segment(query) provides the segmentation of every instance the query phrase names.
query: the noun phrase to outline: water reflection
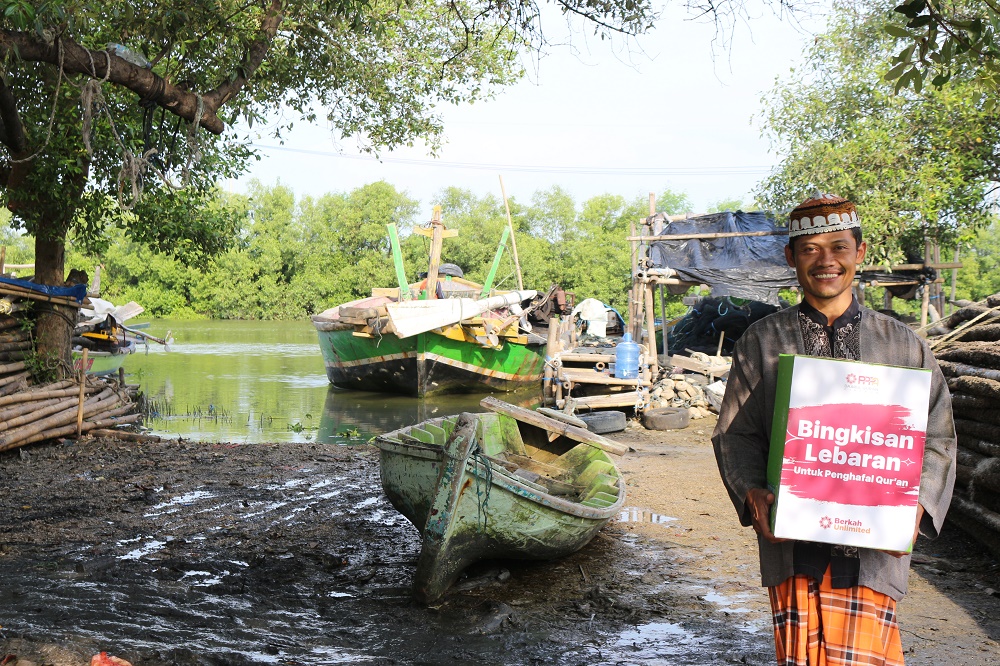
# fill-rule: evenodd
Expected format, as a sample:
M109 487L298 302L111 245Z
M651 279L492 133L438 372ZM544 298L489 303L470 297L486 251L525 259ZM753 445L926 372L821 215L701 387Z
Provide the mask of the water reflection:
M425 399L336 389L329 386L314 329L308 322L174 321L154 320L147 331L162 338L169 330L176 341L168 353L156 344L129 357L124 365L130 382L139 384L149 403L151 417L146 424L155 434L209 442L299 442L318 441L348 444L366 441L371 437L430 418L455 414L464 411L480 411L481 394L443 396ZM504 396L505 400L526 406L537 404L537 387Z
M331 441L337 438L368 438L428 419L452 415L464 412L481 412L485 410L479 404L485 394L461 394L421 398L336 389L331 387L328 392L318 435L318 440ZM534 390L523 392L504 394L501 399L517 404L529 405L539 403Z

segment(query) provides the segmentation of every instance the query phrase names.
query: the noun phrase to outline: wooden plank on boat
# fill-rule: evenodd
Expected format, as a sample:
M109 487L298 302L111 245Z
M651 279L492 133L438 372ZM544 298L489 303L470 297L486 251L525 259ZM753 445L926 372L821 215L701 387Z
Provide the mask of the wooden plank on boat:
M635 407L637 401L635 392L630 391L616 394L578 397L572 398L575 407L601 408L614 407ZM565 406L565 400L558 400L556 404L560 409ZM646 397L644 394L642 402L646 402Z
M509 404L490 396L483 399L480 404L486 409L507 415L519 421L545 429L552 432L556 432L572 440L593 446L615 455L623 455L628 451L628 447L593 433L588 430L564 423L530 410Z
M443 444L447 439L447 433L444 428L427 422L423 427L425 431L431 434L434 438L435 443L439 443Z
M368 307L364 308L348 306L341 306L339 309L340 318L345 321L352 320L351 323L367 323L368 320L382 316L387 316L387 311L385 306L377 307Z
M587 427L586 422L576 417L561 411L539 406L536 411L544 415L577 427L585 428Z

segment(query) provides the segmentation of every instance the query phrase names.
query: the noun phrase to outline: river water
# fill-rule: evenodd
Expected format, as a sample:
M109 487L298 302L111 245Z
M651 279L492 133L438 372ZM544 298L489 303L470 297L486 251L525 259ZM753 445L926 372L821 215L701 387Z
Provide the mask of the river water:
M150 404L150 417L146 423L153 434L209 442L329 442L352 443L430 418L466 411L483 411L479 405L482 395L456 395L424 399L338 389L329 385L315 330L310 321L282 321L278 322L153 320L145 331L157 337L173 336L169 351L154 342L127 358L124 365L129 383L138 383ZM532 388L507 397L519 403L532 400L537 391Z

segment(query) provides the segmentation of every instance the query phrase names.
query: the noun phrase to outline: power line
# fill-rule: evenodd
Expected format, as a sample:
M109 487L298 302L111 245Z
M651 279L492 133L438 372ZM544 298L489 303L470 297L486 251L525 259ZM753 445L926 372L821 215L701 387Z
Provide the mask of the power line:
M515 172L571 174L578 175L647 176L711 176L760 175L770 173L773 167L764 165L750 166L665 167L650 167L544 166L458 162L387 157L380 159L371 156L343 154L331 151L325 151L259 144L253 143L252 146L261 150L287 152L334 158L440 168L456 168L468 170L481 170Z

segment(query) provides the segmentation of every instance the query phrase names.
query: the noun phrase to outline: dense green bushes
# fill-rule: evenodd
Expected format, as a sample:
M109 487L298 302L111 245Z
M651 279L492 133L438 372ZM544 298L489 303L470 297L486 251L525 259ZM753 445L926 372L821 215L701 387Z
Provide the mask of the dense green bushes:
M135 300L153 317L241 319L298 319L370 293L371 287L396 284L384 224L394 221L400 229L407 275L413 281L426 267L430 241L411 230L425 221L418 202L386 182L376 182L349 192L297 199L288 187L255 184L247 195L218 194L220 205L238 213L245 225L226 251L198 267L129 240L119 231L98 254L87 255L71 244L66 266L92 273L95 265L102 265L102 295L117 304ZM630 201L616 195L598 195L578 206L564 190L554 188L534 194L529 203L510 202L525 287L543 289L556 282L581 298L595 297L625 312L630 270L628 224L641 218L649 207L646 199ZM460 265L471 280L484 280L507 221L503 200L493 195L478 197L465 189L447 188L435 198L447 227L459 230L459 236L445 241L443 261ZM1000 224L995 223L963 240L956 297L979 300L1000 290ZM0 217L0 245L7 246L6 263L31 263L33 255L32 240L9 231L6 221ZM679 213L692 207L686 197L667 191L659 196L659 209ZM515 268L507 251L497 278L502 287L516 286ZM668 298L668 317L685 311L677 296ZM738 208L739 202L725 201L712 208ZM871 294L873 307L881 303L880 290ZM908 310L905 303L896 301L897 309ZM950 250L941 259L951 260Z
M116 303L138 301L153 317L204 317L226 319L298 319L370 293L372 286L393 286L395 279L385 224L395 221L400 231L407 274L412 281L427 267L429 241L411 230L425 221L418 202L386 182L376 182L349 192L297 199L288 187L254 184L247 195L219 194L219 204L239 214L245 223L228 250L197 266L129 240L119 231L100 252L88 255L71 243L66 268L80 268L92 275L95 265L102 265L102 296ZM566 192L556 188L535 194L528 204L510 200L519 258L526 287L541 290L556 282L579 298L596 297L624 312L630 278L629 224L644 216L649 206L645 198L630 201L616 195L600 195L578 206ZM470 279L484 281L507 222L503 199L492 195L479 197L464 189L446 188L432 202L441 205L446 227L459 230L458 237L445 240L442 261L460 265ZM510 251L505 253L497 277L498 287L516 287L516 274ZM685 196L667 192L659 200L672 212L682 212L691 206ZM6 233L12 254L30 261L30 241Z

